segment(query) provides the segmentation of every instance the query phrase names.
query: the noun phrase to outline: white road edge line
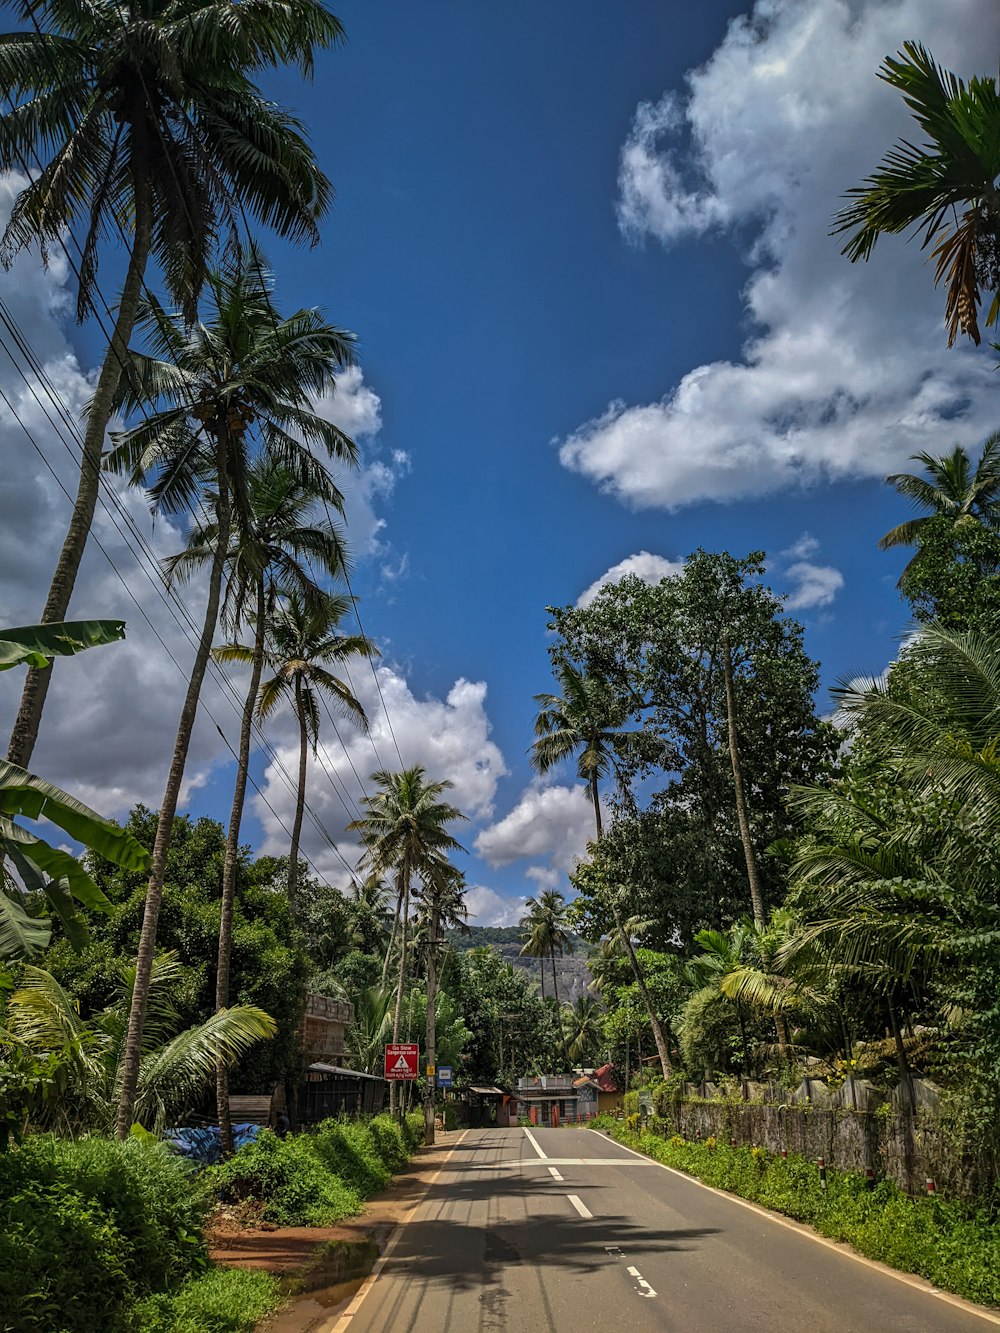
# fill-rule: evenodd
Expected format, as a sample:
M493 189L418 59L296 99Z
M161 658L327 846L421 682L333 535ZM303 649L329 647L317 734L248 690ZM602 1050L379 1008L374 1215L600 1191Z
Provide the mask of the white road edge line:
M644 1162L649 1162L691 1184L717 1195L731 1203L745 1208L776 1224L793 1231L809 1240L893 1279L974 1315L989 1323L1000 1326L1000 1317L958 1296L933 1287L927 1280L912 1274L907 1274L859 1254L847 1245L833 1241L790 1219L735 1195L711 1186L693 1176L661 1163L612 1139L619 1148Z
M549 1166L549 1171L554 1180L562 1182L564 1178L558 1170L553 1166Z
M524 1127L524 1133L534 1148L539 1158L546 1159L547 1155L542 1149L533 1135L530 1130Z
M389 1260L407 1225L423 1202L442 1173L446 1165L469 1132L466 1129L452 1147L442 1162L441 1166L428 1183L426 1188L396 1225L388 1241L384 1250L348 1307L332 1325L328 1323L320 1326L316 1333L344 1333L377 1279Z
M571 1194L566 1196L580 1216L585 1219L591 1219L593 1215L580 1198L576 1195Z

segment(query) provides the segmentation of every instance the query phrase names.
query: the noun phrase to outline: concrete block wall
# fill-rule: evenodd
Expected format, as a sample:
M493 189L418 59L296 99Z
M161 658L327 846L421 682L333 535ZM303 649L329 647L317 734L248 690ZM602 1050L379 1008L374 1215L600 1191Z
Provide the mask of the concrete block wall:
M968 1197L988 1187L995 1165L984 1155L959 1153L936 1112L919 1103L915 1115L898 1107L875 1111L820 1105L802 1100L788 1105L764 1101L744 1101L718 1096L684 1099L671 1105L666 1124L689 1140L714 1136L719 1142L762 1147L778 1155L783 1149L813 1160L822 1156L829 1167L862 1174L871 1166L877 1178L889 1178L905 1191L922 1193L930 1177L940 1193Z

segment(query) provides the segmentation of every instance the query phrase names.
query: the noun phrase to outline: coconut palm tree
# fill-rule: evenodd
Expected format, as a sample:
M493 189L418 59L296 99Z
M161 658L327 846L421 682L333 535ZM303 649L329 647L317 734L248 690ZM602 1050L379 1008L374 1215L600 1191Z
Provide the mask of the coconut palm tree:
M567 759L576 757L578 777L587 784L593 806L598 839L602 833L602 819L599 795L599 780L614 768L618 749L636 742L639 734L622 730L612 715L608 690L602 683L566 662L556 670L562 694L545 693L534 696L539 708L535 723L536 740L529 751L532 765L541 775Z
M392 991L373 986L353 996L354 1020L345 1032L345 1046L353 1067L366 1073L380 1073L383 1067L384 1049L391 1033L393 996Z
M237 765L224 858L216 984L216 1008L223 1009L229 1005L231 941L240 834L249 770L251 732L264 660L265 630L281 588L297 588L306 599L320 604L324 595L315 581L314 572L334 576L344 571L346 554L341 533L329 518L310 522L320 501L342 512L342 496L331 480L320 479L322 492L302 483L283 463L265 455L254 462L247 476L245 509L236 508L226 568L226 580L221 622L235 634L249 618L255 630L250 678L242 713ZM191 529L186 548L166 563L168 578L182 581L213 562L218 535L217 524L210 520ZM216 1084L222 1155L230 1155L233 1145L228 1096L228 1069L220 1062ZM208 492L209 513L215 509L217 496Z
M544 960L547 956L550 960L553 990L564 1058L568 1067L568 1055L558 993L558 980L555 954L573 953L574 943L569 927L569 917L564 895L556 890L546 890L537 899L529 898L525 902L526 913L519 924L525 934L521 955L542 959L542 973L544 979Z
M326 594L318 602L308 601L298 589L291 589L280 597L267 624L263 663L272 674L259 688L257 709L261 722L267 719L281 702L290 699L299 730L299 758L295 814L291 837L287 885L288 900L294 911L298 880L300 836L306 801L307 766L310 747L315 756L321 728L319 706L321 698L326 698L337 712L364 731L369 726L364 710L352 689L328 668L339 668L354 656L375 657L379 650L362 635L341 635L336 628L352 607L349 596ZM252 661L254 648L230 644L219 652L220 659L228 661Z
M257 249L232 251L223 266L208 277L212 308L209 318L189 327L182 313L167 313L153 297L140 308L140 322L150 353L129 352L129 373L120 383L116 403L126 412L147 411L141 424L115 435L107 466L146 487L153 512L177 513L203 502L212 504L215 539L204 618L191 671L158 820L137 962L138 971L124 1067L118 1134L127 1135L139 1063L146 988L152 964L167 852L200 694L218 621L234 511L239 525L249 526L248 479L255 458L263 456L281 462L302 485L322 495L330 480L314 449L349 463L357 458L354 443L311 409L311 396L326 390L353 353L351 336L325 322L316 310L301 310L286 318L277 315L270 301L270 280Z
M418 893L421 911L418 916L426 926L426 990L427 996L425 1052L426 1066L436 1069L436 1005L438 989L438 957L441 929L464 925L468 913L464 904L464 875L445 858L434 856L421 871L422 887ZM425 1146L432 1146L435 1140L434 1107L434 1078L428 1078L425 1085L424 1106Z
M115 1121L134 969L123 974L118 995L111 1005L87 1021L80 1016L77 1005L50 973L32 966L24 967L20 985L7 1001L6 1030L0 1030L0 1046L19 1046L38 1057L59 1057L66 1083L48 1113L64 1132L85 1129L108 1133ZM134 1113L139 1124L159 1133L170 1117L185 1109L196 1092L210 1082L218 1058L231 1065L257 1042L274 1036L277 1029L272 1018L254 1005L219 1011L205 1022L178 1033L179 1019L171 997L183 973L176 955L170 951L157 957L151 976L150 994Z
M0 168L30 177L18 195L0 243L0 261L8 264L27 245L61 242L68 230L82 237L76 312L81 320L96 309L99 244L115 226L130 225L128 265L107 349L85 425L80 476L73 511L42 615L44 624L65 619L96 507L105 434L125 367L149 259L153 257L189 325L218 240L235 241L244 212L283 237L315 243L333 191L316 162L300 122L260 92L255 76L289 63L311 77L315 53L342 38L341 24L318 0L262 0L249 6L217 5L204 0L97 0L87 5L65 5L56 0L19 0L13 5L22 30L0 35L0 78L11 108L0 116ZM26 681L8 752L9 761L28 766L52 670L33 666ZM32 180L31 162L41 164Z
M591 895L611 913L615 925L600 948L607 958L624 953L627 957L641 997L654 1038L663 1077L667 1078L671 1071L669 1050L660 1017L656 1010L634 942L654 926L654 922L634 914L626 917L622 910L627 893L621 886L611 881L597 844L590 861L578 867L574 880L578 888L585 882Z
M388 929L393 916L388 908L388 888L382 876L372 873L360 880L352 880L349 902L349 927L352 943L363 952L371 954L386 950Z
M921 146L902 139L885 155L878 170L846 194L852 201L836 216L834 233L851 233L843 251L853 261L868 259L880 235L913 231L922 236L922 249L933 244L932 257L936 260L935 283L945 282L948 343L951 347L960 331L979 343L978 311L982 289L996 294L1000 286L1000 200L996 186L1000 171L1000 89L993 78L974 77L967 83L940 67L921 44L907 41L896 57L886 57L878 76L901 92L925 138ZM996 321L998 302L995 298L987 316L987 326Z
M348 825L349 829L359 831L365 844L363 864L374 872L395 875L397 905L393 933L398 929L400 936L399 962L393 1023L393 1043L399 1040L408 955L410 898L414 877L422 874L453 851L461 850L459 842L447 831L446 825L465 818L459 810L439 799L452 785L450 781L428 782L423 766L417 765L399 772L379 770L370 779L378 790L372 795L361 798L368 814ZM396 1106L395 1084L390 1084L391 1108Z
M994 528L1000 521L1000 430L987 438L980 458L974 468L965 447L956 446L950 454L937 456L924 451L911 456L912 461L921 463L927 472L925 476L906 473L888 475L884 480L925 513L895 526L879 540L880 549L915 545L936 518L945 517L955 525L981 524ZM901 575L900 584L913 564L912 560Z
M569 1055L573 1062L579 1064L590 1064L603 1039L603 1029L602 1025L603 1009L598 1000L589 993L579 997L575 1003L568 1011L568 1019Z

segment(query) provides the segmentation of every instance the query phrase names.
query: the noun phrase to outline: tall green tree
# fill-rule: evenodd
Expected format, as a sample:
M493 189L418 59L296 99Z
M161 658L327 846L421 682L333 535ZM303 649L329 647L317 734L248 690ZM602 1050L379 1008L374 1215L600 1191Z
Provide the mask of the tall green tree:
M212 310L208 318L190 326L181 312L170 314L152 297L141 309L141 324L150 352L129 354L129 374L121 380L116 401L125 412L147 411L143 422L115 436L107 466L146 487L153 512L178 513L201 502L212 504L215 539L204 617L180 718L154 845L123 1072L118 1134L127 1135L140 1055L146 988L152 964L166 857L200 695L220 612L225 565L229 554L234 510L249 525L248 480L254 459L264 456L281 462L304 485L322 495L329 476L313 449L351 463L357 449L344 433L311 410L311 395L326 388L350 351L350 342L314 310L301 310L283 319L275 312L270 299L270 281L257 249L235 250L208 279Z
M287 887L288 900L294 911L299 873L299 848L306 797L309 750L316 754L321 729L320 702L323 697L341 715L366 732L368 724L364 710L350 686L333 673L356 656L372 658L379 652L364 635L340 634L336 628L351 608L350 598L340 594L327 594L318 600L308 600L294 587L281 596L267 622L263 661L271 674L259 688L257 710L262 721L266 720L283 701L290 701L299 729L299 756L295 812L292 828ZM222 661L253 661L254 648L231 644L218 652Z
M536 740L530 750L531 764L542 775L560 763L575 757L578 777L586 783L594 812L597 837L602 833L599 781L616 768L616 755L636 739L635 733L625 732L620 726L629 711L604 682L577 669L571 662L563 661L556 664L556 674L562 689L560 694L545 693L534 696L538 711L535 723Z
M348 825L349 829L359 831L365 844L363 863L373 871L395 877L397 903L396 916L400 933L399 963L393 1021L393 1042L399 1041L408 958L410 900L414 877L429 872L460 845L446 826L466 817L457 808L440 799L452 786L450 781L428 781L423 766L416 765L398 772L381 770L373 774L371 779L377 789L374 795L362 798L367 814ZM395 1086L390 1084L390 1096L395 1110Z
M901 139L884 157L878 169L846 195L852 200L836 216L834 233L850 233L843 252L853 261L869 258L880 235L913 232L922 237L922 249L932 245L936 284L944 282L949 347L961 331L977 344L981 341L978 319L982 291L1000 292L1000 89L992 77L975 77L967 82L940 67L920 42L906 42L896 56L886 58L877 76L900 91L925 139L920 145ZM999 307L995 295L985 323L994 324Z
M297 119L260 92L255 77L290 63L311 78L316 52L341 40L341 23L317 0L263 0L250 6L197 0L153 0L67 5L55 0L12 0L11 7L21 30L0 35L0 77L11 107L0 116L0 169L28 175L29 182L17 197L0 244L0 261L9 264L18 252L37 242L43 250L71 230L82 237L76 312L81 320L96 310L99 245L116 224L131 229L128 264L110 339L85 424L80 476L73 511L42 615L43 623L64 621L91 527L99 490L101 455L139 311L148 261L154 259L187 324L192 324L212 254L220 241L235 242L244 212L282 237L314 243L333 194ZM30 763L52 668L35 666L28 673L7 757L22 767Z
M769 849L797 828L784 797L790 784L815 780L833 769L838 733L816 714L817 667L804 651L802 626L783 613L781 601L766 584L763 554L756 552L741 560L727 553L697 552L686 560L683 572L650 585L632 576L603 589L589 606L551 609L554 661L570 660L578 670L601 681L629 711L630 721L648 734L651 747L634 746L619 757L621 796L615 801L615 821L601 839L602 854L613 860L612 882L636 888L625 914L658 919L662 924L653 946L689 948L694 931L738 921L752 906L746 841L737 808L731 736L737 740L750 846L760 874L762 906L766 913L783 892L783 867Z
M343 572L346 554L342 534L330 519L320 519L316 511L320 502L342 511L342 497L333 482L320 477L320 493L310 484L304 484L281 462L264 455L250 467L246 481L245 505L236 507L227 561L221 622L234 634L248 621L255 631L250 676L243 708L223 878L217 973L217 1008L224 1009L229 1004L232 919L240 835L249 771L252 726L263 667L267 621L283 588L294 588L315 605L321 604L324 594L314 579L317 574L333 577ZM185 550L167 563L168 577L181 578L212 564L218 537L217 525L212 521L192 528ZM223 1154L230 1155L233 1145L228 1096L228 1067L220 1060L217 1083L218 1110ZM349 359L350 347L346 341L341 360ZM329 389L335 388L331 372Z
M546 890L537 898L527 898L525 905L526 911L519 924L523 932L522 955L542 959L542 974L544 978L544 959L548 957L551 968L553 992L562 1045L563 1058L568 1068L568 1057L559 998L556 956L574 952L574 943L564 894L554 890Z
M426 1065L436 1070L437 1060L436 1024L440 957L443 941L441 931L463 925L467 914L464 904L464 875L446 859L434 857L422 872L422 886L417 895L419 900L418 923L426 926L426 995L425 1058ZM435 1140L434 1093L435 1079L430 1076L425 1083L424 1110L425 1146L432 1146Z
M935 518L946 518L955 529L977 523L992 529L1000 524L1000 430L988 436L975 468L966 449L958 444L950 454L937 456L924 451L910 457L924 466L925 475L906 473L888 475L886 481L923 513L894 527L879 540L880 549L917 545L922 535L929 531ZM901 585L913 564L912 560L900 579Z

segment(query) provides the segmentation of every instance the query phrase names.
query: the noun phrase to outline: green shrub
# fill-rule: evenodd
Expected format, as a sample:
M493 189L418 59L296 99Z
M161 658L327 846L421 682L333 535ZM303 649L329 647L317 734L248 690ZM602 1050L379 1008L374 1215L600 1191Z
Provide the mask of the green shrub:
M149 1294L174 1287L208 1262L201 1230L209 1208L209 1193L185 1163L160 1144L89 1139L65 1142L47 1135L29 1137L21 1147L5 1155L0 1180L0 1306L10 1333L61 1328L99 1333L118 1327L126 1307Z
M424 1141L424 1122L422 1109L408 1113L402 1124L402 1130L408 1153L412 1153L417 1147L422 1145Z
M624 1114L626 1118L633 1115L638 1118L640 1108L638 1091L633 1090L624 1093L623 1100L623 1106Z
M305 1225L329 1226L360 1209L361 1200L357 1192L331 1171L318 1155L311 1135L297 1135L280 1139L268 1130L243 1147L231 1159L205 1172L223 1202L260 1201L263 1219L285 1226Z
M787 1162L759 1148L729 1147L721 1143L690 1143L675 1135L668 1139L649 1133L635 1134L608 1116L593 1123L621 1142L698 1179L814 1226L823 1235L852 1245L860 1253L904 1271L918 1273L936 1285L983 1304L1000 1304L1000 1229L991 1224L987 1210L977 1214L955 1201L907 1196L890 1181L881 1181L870 1191L861 1176L827 1169L827 1190L822 1188L816 1163L790 1153Z
M409 1161L412 1145L397 1120L386 1112L373 1118L370 1123L372 1135L381 1159L386 1166L394 1173L403 1169Z
M328 1119L320 1124L309 1138L312 1148L325 1167L358 1192L363 1198L383 1190L392 1178L393 1168L386 1163L383 1153L386 1149L395 1158L383 1125L376 1132L373 1121L340 1119Z
M187 1282L177 1293L155 1295L144 1300L129 1313L128 1333L251 1333L257 1324L281 1303L282 1295L279 1281L270 1274L243 1270L217 1268Z

